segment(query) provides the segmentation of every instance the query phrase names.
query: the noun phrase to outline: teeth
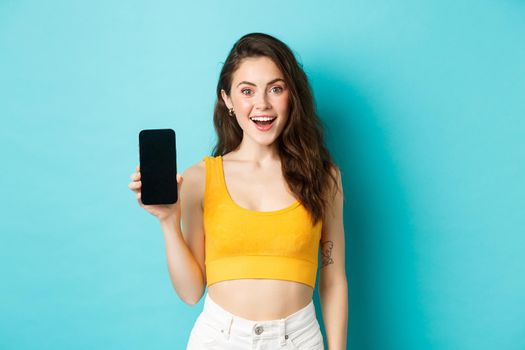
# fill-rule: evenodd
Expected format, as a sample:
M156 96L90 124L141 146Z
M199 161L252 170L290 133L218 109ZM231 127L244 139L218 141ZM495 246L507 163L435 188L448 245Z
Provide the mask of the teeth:
M275 117L253 117L249 119L253 120L262 121L267 121L275 119Z

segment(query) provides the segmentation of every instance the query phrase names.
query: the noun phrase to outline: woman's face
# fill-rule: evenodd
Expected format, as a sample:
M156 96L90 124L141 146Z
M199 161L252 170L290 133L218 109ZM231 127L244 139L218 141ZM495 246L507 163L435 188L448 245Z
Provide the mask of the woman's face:
M233 108L238 123L243 130L244 134L259 144L270 145L277 139L285 125L288 118L289 92L282 73L272 60L266 57L245 58L233 75L230 96L223 90L221 91L222 97L228 108ZM275 119L269 125L264 120L269 118ZM259 124L255 123L256 118L260 120Z

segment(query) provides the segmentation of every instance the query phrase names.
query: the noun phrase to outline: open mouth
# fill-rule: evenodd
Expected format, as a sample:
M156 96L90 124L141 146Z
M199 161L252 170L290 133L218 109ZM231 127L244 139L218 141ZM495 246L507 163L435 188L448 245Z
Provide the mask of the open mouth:
M260 126L268 126L272 124L275 121L276 117L269 117L263 116L265 117L251 117L250 119L256 124Z

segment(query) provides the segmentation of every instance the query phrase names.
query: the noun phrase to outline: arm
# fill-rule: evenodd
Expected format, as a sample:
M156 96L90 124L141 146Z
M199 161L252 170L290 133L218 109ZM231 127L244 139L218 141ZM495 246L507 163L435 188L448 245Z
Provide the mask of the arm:
M341 176L338 170L336 176L338 183L339 190L327 211L323 225L322 237L320 245L321 253L319 290L324 323L327 335L328 350L346 350L347 336L348 310L348 290L345 266L345 246L343 216L343 197Z
M183 177L184 183L180 188L181 216L184 230L181 229L181 222L179 218L171 217L160 222L164 235L168 268L172 284L177 294L186 304L193 305L199 301L205 290L206 283L204 265L204 232L202 222L202 198L204 190L204 161L184 171Z

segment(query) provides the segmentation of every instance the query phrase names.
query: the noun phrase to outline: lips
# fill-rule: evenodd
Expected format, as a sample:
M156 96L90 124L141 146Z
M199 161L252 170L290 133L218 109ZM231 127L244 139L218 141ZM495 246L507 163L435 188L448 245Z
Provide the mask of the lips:
M256 128L260 131L267 131L273 126L273 122L278 118L274 116L260 115L261 116L256 116L250 117L250 118L255 125Z

